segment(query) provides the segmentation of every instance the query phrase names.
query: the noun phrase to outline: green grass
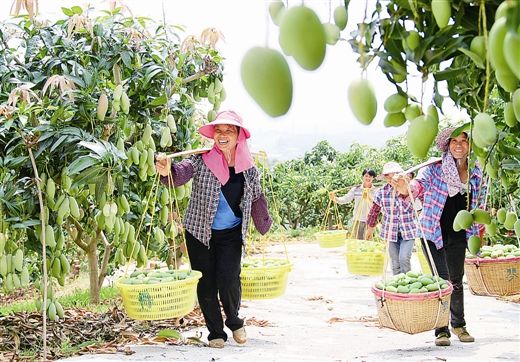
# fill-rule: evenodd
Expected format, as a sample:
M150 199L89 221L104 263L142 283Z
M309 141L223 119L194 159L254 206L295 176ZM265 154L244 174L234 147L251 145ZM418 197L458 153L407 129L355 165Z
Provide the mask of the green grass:
M111 309L111 302L118 298L119 294L116 288L112 287L103 287L100 292L100 305L94 305L90 303L90 294L88 289L76 289L69 294L57 298L64 308L83 308L98 313L102 313ZM18 312L33 312L37 311L34 298L31 300L25 300L12 303L12 304L0 306L0 316Z

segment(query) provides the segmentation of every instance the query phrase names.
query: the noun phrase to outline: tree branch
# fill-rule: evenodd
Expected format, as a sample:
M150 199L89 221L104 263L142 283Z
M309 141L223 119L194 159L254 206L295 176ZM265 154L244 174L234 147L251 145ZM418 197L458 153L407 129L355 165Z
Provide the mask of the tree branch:
M105 246L103 257L100 269L100 273L98 279L98 286L100 290L107 273L108 265L112 248L112 246L108 241L102 230L100 234Z
M80 247L83 251L87 253L89 249L88 245L84 242L82 240L84 231L78 221L73 218L69 217L69 222L71 219L75 226L78 231L78 233L75 239L73 239L74 243ZM69 230L69 234L71 234L70 232Z

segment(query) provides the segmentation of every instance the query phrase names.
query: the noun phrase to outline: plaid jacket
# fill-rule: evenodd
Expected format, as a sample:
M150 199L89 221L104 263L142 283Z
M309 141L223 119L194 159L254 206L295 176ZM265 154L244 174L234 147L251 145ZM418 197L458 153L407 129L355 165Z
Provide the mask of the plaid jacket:
M420 218L420 223L425 235L425 238L435 243L437 249L441 249L443 245L442 233L440 223L441 216L448 196L448 187L442 176L441 162L439 162L424 169L420 172L416 179L412 180L411 185L413 195L419 198L423 203L423 209ZM469 182L471 190L471 196L470 209L481 207L484 203L486 188L482 179L482 171L478 168L473 168L470 172ZM479 235L479 228L477 224L473 224L471 228L466 231L467 237L474 235ZM480 190L480 199L477 198Z
M417 228L414 219L414 210L413 205L408 198L404 198L397 193L392 206L392 196L394 189L391 185L387 184L380 188L375 197L374 202L367 219L368 226L373 227L376 225L378 216L381 210L383 211L383 218L380 236L385 240L396 242L399 231L404 241L417 238Z
M201 155L194 155L180 162L172 164L172 173L175 187L184 184L193 178L193 188L183 222L185 229L197 239L208 247L211 236L211 226L216 213L220 195L221 184L204 162ZM272 221L267 210L267 202L261 189L259 172L256 166L244 171L244 191L240 205L242 213L242 239L245 246L249 222L252 216L256 228L261 234L265 234L270 228ZM163 183L168 184L168 177L160 177Z

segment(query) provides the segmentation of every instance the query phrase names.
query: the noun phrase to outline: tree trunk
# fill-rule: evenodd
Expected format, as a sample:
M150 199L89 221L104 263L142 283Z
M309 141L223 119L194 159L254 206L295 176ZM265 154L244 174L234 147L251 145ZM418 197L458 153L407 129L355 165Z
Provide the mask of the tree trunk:
M90 290L90 300L92 304L99 304L100 300L99 274L98 264L97 241L96 237L91 237L88 245L88 249L87 253L89 270Z

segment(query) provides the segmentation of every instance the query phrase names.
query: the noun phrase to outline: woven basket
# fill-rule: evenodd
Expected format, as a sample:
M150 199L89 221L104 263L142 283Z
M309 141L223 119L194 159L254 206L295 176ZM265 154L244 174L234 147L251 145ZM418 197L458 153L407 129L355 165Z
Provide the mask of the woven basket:
M270 266L268 265L260 267L242 267L241 272L241 278L242 298L246 300L250 300L269 299L278 297L284 294L287 284L288 274L291 270L292 264L283 259L267 258L266 259L260 259L265 262L272 261L282 261L286 264ZM254 258L249 259L254 261Z
M340 247L344 246L347 238L347 230L325 230L327 231L322 231L315 234L316 237L319 242L320 247L325 248L333 248Z
M202 275L199 271L192 270L188 278L182 280L178 280L156 284L125 284L121 282L123 278L118 279L115 284L119 291L122 297L124 307L129 317L138 320L155 320L175 318L181 317L191 312L194 308L196 297L196 289L198 281Z
M394 293L385 291L383 300L383 291L378 289L373 286L372 291L375 297L379 320L381 326L410 334L414 334L423 332L446 326L448 326L450 313L450 299L453 288L450 283L448 288L442 290L439 299L439 292L437 291L427 293L407 294Z
M520 257L496 259L486 259L478 258L465 260L465 272L470 290L473 294L483 296L506 296L520 293Z

